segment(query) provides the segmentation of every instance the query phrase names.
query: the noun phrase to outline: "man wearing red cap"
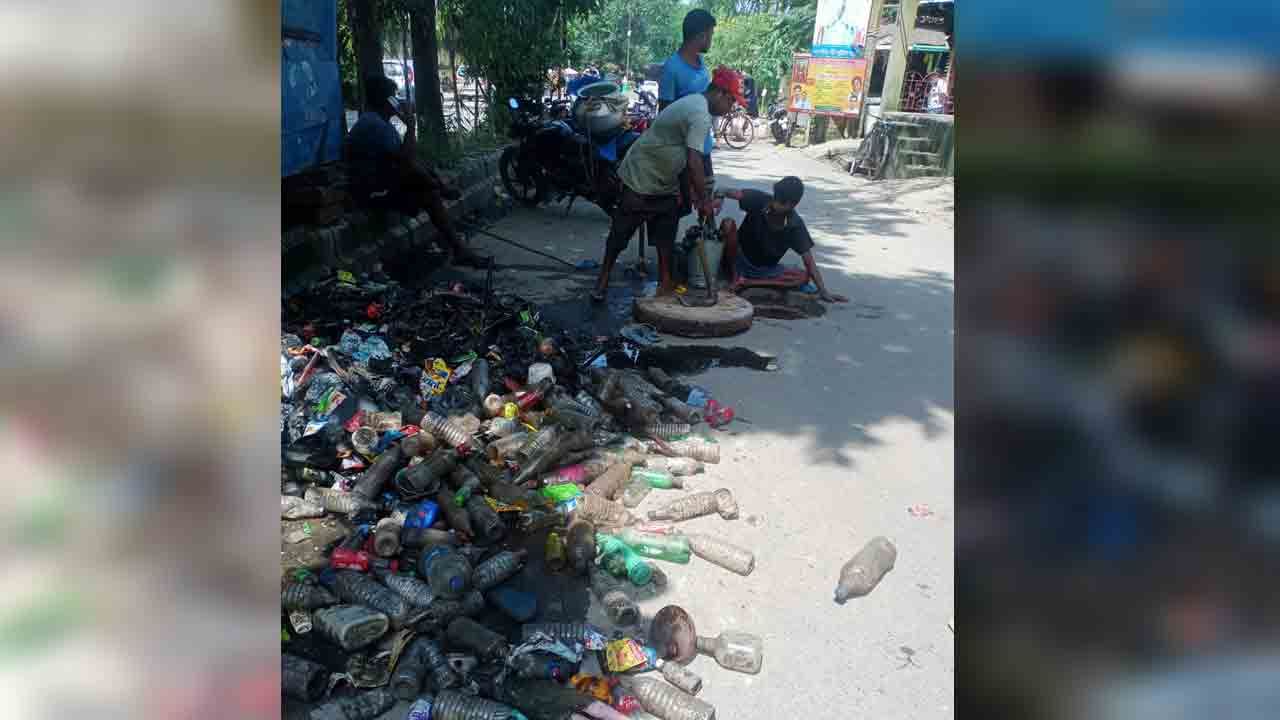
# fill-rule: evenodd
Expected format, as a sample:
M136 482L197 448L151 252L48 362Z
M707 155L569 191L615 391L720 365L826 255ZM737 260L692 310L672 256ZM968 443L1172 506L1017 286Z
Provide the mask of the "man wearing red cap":
M716 68L707 91L682 97L662 111L652 125L629 150L619 169L619 175L624 184L623 196L613 216L604 259L592 300L603 302L615 262L641 224L647 225L649 241L658 250L660 279L658 294L663 295L674 292L670 263L680 218L680 174L688 169L693 192L692 203L703 217L714 213L707 189L702 158L703 145L714 116L719 117L731 111L735 103L743 104L742 74L722 66Z

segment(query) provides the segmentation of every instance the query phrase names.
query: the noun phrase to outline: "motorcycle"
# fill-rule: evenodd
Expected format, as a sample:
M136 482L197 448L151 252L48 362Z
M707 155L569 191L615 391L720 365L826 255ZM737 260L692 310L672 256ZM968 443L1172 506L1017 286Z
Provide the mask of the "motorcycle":
M770 105L768 112L769 127L772 135L776 143L785 145L788 141L791 130L790 121L785 104L779 103L775 103Z
M628 110L627 117L632 129L641 133L645 132L656 118L658 112L656 99L651 93L642 90L638 94L638 101Z
M608 133L591 134L577 128L571 119L551 119L540 102L533 100L520 101L512 97L508 102L514 116L509 135L517 142L504 150L499 159L499 169L504 188L509 195L526 206L534 207L548 200L570 199L569 210L577 197L585 198L610 214L620 201L623 187L617 171L627 151L639 136L638 132L622 126Z

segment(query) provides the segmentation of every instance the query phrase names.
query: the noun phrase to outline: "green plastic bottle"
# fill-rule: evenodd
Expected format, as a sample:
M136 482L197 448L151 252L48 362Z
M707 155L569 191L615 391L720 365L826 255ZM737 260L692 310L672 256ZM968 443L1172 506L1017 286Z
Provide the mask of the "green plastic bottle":
M638 532L631 528L624 528L618 536L619 539L642 556L682 564L689 564L691 556L691 551L687 538L680 535L656 535Z
M631 474L631 481L642 480L648 484L651 488L661 489L684 488L684 483L683 478L674 476L669 473L658 470L647 469L643 468L634 468Z
M540 491L542 495L555 503L560 503L577 497L583 494L580 486L572 483L564 483L547 486Z
M597 545L604 554L618 553L625 563L628 578L634 585L641 586L648 584L652 578L652 570L639 554L616 536L604 533L597 533Z

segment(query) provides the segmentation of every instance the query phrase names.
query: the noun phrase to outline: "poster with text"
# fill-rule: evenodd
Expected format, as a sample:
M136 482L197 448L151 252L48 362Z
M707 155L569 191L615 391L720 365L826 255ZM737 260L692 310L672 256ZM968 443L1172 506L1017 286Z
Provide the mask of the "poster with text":
M818 58L807 55L796 55L793 60L788 106L788 111L821 115L855 115L859 112L863 96L863 86L866 61L861 59Z
M870 0L817 0L816 19L811 55L815 58L833 58L850 59L863 58L871 4Z

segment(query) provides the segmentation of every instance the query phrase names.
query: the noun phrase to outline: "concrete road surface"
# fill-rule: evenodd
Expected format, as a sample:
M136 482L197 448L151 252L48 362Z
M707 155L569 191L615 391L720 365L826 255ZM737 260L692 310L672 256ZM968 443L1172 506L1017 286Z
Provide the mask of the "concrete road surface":
M852 299L821 318L795 321L758 320L749 332L719 343L776 353L780 367L775 373L718 367L688 378L735 407L742 421L715 435L724 446L723 462L695 480L695 489L732 488L741 506L741 519L727 522L714 515L688 523L690 529L715 533L757 552L757 570L745 579L697 559L687 566L662 564L672 582L668 592L641 604L647 615L672 602L689 610L702 635L733 628L762 635L766 654L761 674L750 677L719 668L711 657L698 657L690 667L706 681L701 697L717 706L719 718L826 718L929 719L953 716L953 413L953 185L950 179L870 182L759 138L747 151L718 148L713 156L720 187L768 188L787 173L801 176L808 188L799 209L816 241L816 257L831 289ZM627 313L639 279L618 276L608 308L591 308L586 301L593 274L571 274L543 259L478 235L472 243L503 263L495 284L547 303L562 319L606 329ZM600 259L609 221L599 209L580 201L566 218L561 206L517 210L492 229L569 260ZM841 565L876 534L891 537L899 553L896 567L872 594L839 607L832 600ZM654 507L668 491L653 491L641 509ZM741 218L735 203L727 200L725 215ZM635 241L624 256L628 266L635 261ZM545 598L572 615L571 603ZM594 606L587 617L603 618Z

